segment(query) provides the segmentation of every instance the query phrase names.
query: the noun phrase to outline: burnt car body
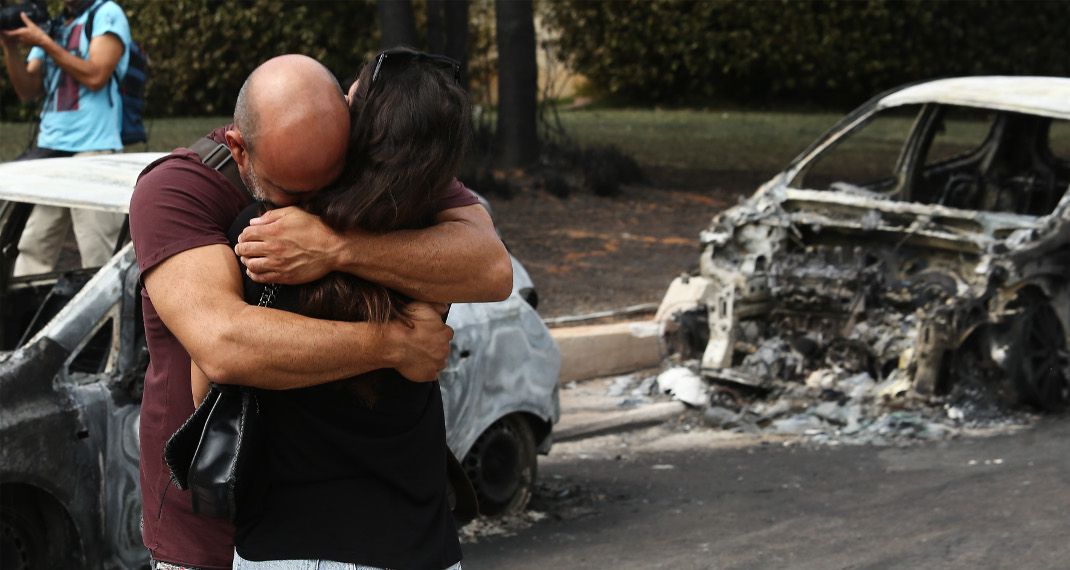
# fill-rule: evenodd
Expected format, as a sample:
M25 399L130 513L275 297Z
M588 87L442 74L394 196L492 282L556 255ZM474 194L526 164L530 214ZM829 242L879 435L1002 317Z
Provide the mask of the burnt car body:
M899 394L942 395L967 375L986 375L1009 398L1048 409L1062 409L1070 398L1070 371L1067 354L1070 308L1070 79L1034 77L967 77L932 81L895 89L874 98L842 120L747 200L716 215L701 237L700 272L674 281L659 311L669 341L686 356L700 358L702 373L711 380L763 389L780 380L799 379L818 367L869 373L875 380L899 387Z
M141 543L138 483L138 427L143 378L149 356L145 348L139 292L139 273L131 243L119 243L116 254L102 268L76 268L40 275L11 277L17 241L35 204L125 212L136 175L159 154L147 153L25 161L0 165L0 307L3 316L0 346L0 564L4 568L147 568L147 553ZM511 297L500 303L453 305L448 322L456 331L448 366L441 376L449 445L464 464L480 497L494 513L524 506L535 482L536 452L549 452L552 426L558 420L559 351L535 310L533 285L523 267L513 258L514 286Z

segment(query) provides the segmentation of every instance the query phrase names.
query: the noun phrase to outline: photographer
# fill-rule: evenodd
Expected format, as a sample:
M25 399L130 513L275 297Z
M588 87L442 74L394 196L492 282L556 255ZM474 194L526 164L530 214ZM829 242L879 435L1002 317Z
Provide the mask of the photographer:
M130 30L126 16L120 7L110 0L64 0L63 15L52 25L44 24L50 34L26 15L27 10L43 16L42 3L24 5L16 21L12 12L5 15L0 36L6 70L21 101L44 100L36 145L21 155L18 160L111 153L123 150L120 135L122 103L118 82L112 79L126 74L129 58ZM123 215L83 209L74 210L37 205L29 218L19 244L19 254L13 273L18 276L52 271L72 222L84 268L104 265L112 255L124 219ZM87 20L92 15L91 38L86 36ZM24 59L20 45L32 48Z

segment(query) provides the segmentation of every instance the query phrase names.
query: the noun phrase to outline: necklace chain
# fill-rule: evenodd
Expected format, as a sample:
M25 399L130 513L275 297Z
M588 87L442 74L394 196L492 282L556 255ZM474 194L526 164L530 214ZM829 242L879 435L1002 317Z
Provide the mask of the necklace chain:
M270 307L274 302L276 298L278 288L278 284L272 283L265 285L257 305L261 307Z

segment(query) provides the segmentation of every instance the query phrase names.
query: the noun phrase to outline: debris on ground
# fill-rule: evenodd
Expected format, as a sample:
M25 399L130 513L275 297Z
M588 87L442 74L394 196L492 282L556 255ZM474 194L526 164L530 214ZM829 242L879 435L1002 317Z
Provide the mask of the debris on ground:
M494 517L481 516L458 529L458 534L461 544L471 544L490 538L513 536L526 529L538 522L547 518L546 513L529 508L520 512Z
M661 374L656 379L660 392L672 395L674 399L681 401L691 406L703 406L709 402L707 385L698 374L686 367L672 367Z
M708 427L744 433L803 437L815 443L892 445L913 441L944 440L974 430L995 430L1029 424L1039 418L1037 414L1009 407L985 385L963 382L956 385L948 395L940 397L920 397L909 389L909 384L893 374L879 382L866 372L851 372L838 368L821 368L810 372L801 380L772 380L765 391L743 391L728 382L709 381L707 401L702 407L702 422ZM668 369L674 372L673 377L684 377L681 368L690 370L697 377L698 361L690 361L690 368L679 366Z
M544 520L566 521L579 519L596 514L598 505L610 498L607 494L556 475L545 480L539 480L527 509L521 512L498 517L479 517L457 530L462 544L472 544L487 539L515 535ZM613 499L620 499L624 496L618 496Z
M875 379L867 372L852 371L837 366L823 367L767 382L762 390L741 386L732 382L700 376L698 360L674 363L670 360L661 371L654 369L565 387L571 393L583 386L584 396L571 398L570 405L579 407L578 414L595 409L596 405L618 410L641 408L671 399L681 401L697 411L680 422L673 431L688 431L700 425L723 432L780 438L802 438L818 444L891 445L947 439L970 433L992 433L1028 425L1040 418L1039 414L1009 405L999 393L992 390L992 379L983 376L980 370L972 381L959 381L947 395L922 397L912 390L908 382L894 370L884 379Z
M652 402L651 398L655 393L657 377L643 373L634 373L615 377L610 380L609 386L606 390L605 395L611 398L619 398L617 404L618 408L629 408Z

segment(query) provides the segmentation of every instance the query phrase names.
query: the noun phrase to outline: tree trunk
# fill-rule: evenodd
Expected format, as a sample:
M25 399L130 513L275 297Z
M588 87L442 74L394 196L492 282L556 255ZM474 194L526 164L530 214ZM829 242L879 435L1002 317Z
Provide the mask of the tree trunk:
M378 9L380 22L381 40L380 45L383 50L399 46L417 47L417 39L413 9L411 0L378 0Z
M531 165L538 157L538 143L536 123L536 112L537 72L532 0L496 0L495 5L497 30L498 64L499 83L498 88L499 103L497 133L497 154L499 166L507 168L522 168Z
M461 76L462 85L467 89L468 85L467 62L468 56L469 12L469 0L446 0L444 13L445 17L445 39L444 54L460 62L462 71Z

